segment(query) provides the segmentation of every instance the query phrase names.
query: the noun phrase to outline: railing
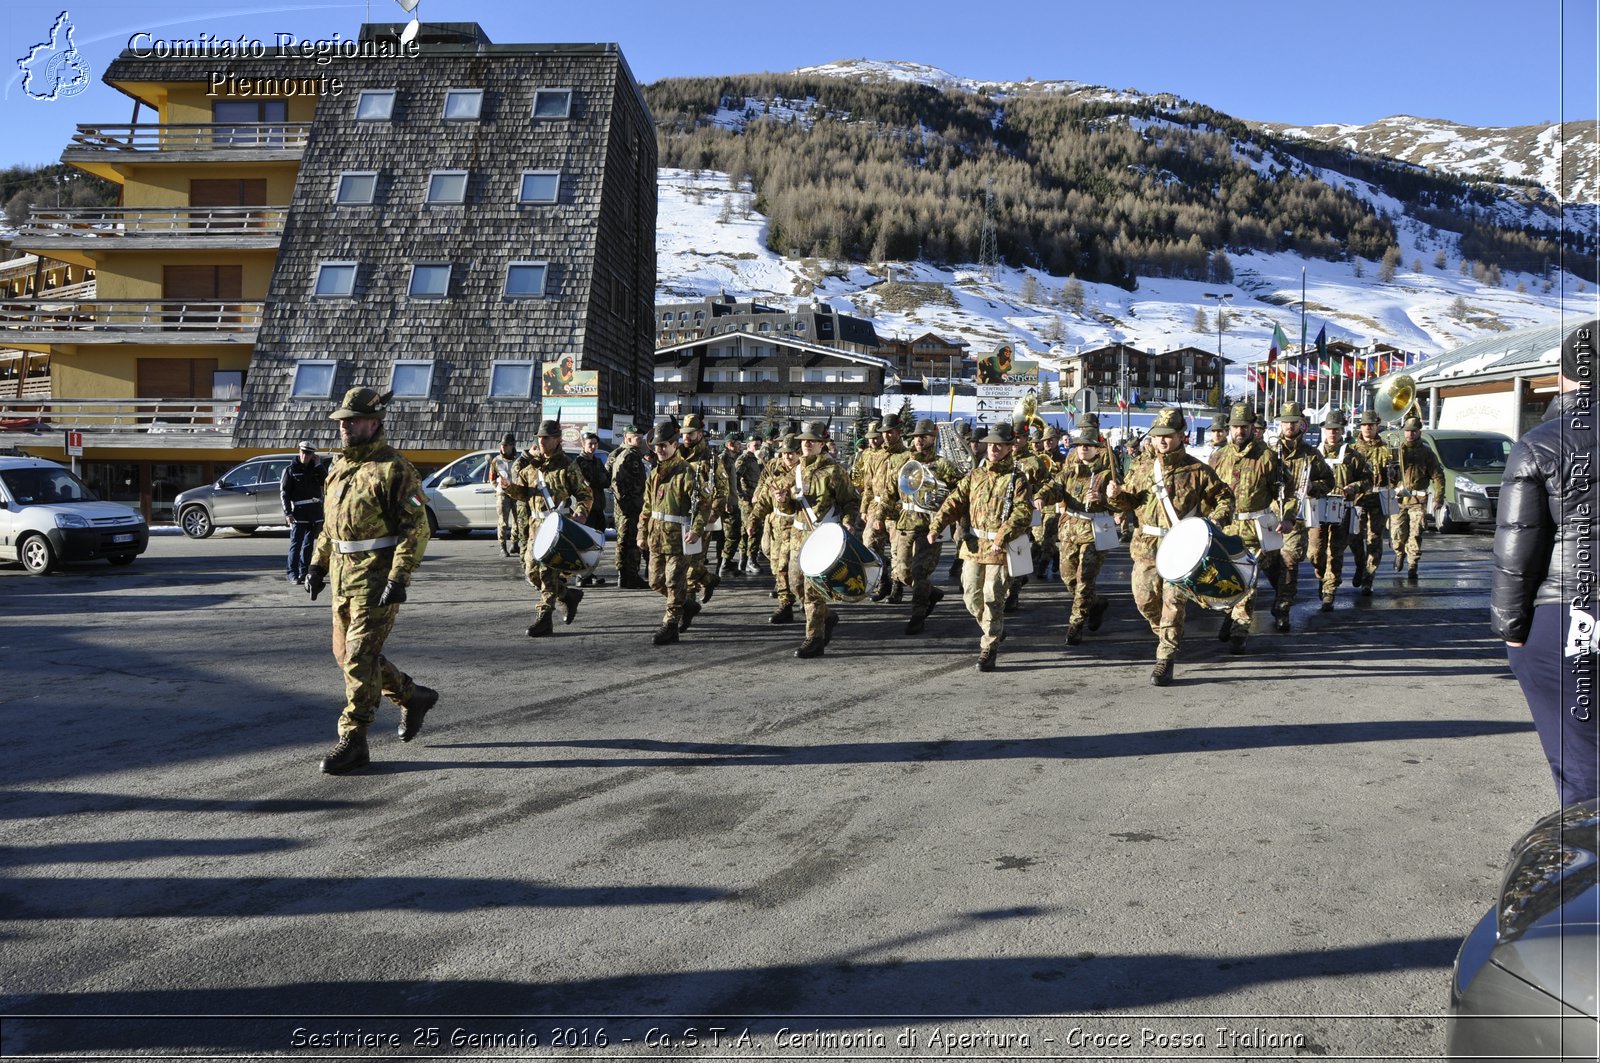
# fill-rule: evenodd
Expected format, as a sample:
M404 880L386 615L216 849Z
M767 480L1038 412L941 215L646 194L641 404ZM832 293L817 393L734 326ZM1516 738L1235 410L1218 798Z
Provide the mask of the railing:
M92 279L44 290L42 300L51 302L78 301L86 298L92 300L96 293L96 281ZM27 301L40 301L29 294ZM7 301L3 297L0 293L0 301ZM20 301L18 298L9 301Z
M81 150L100 152L159 152L210 151L224 149L302 150L307 142L311 123L279 123L79 125L65 153Z
M16 332L121 332L154 333L211 331L245 332L259 329L264 304L260 302L228 302L212 300L112 300L81 302L61 301L48 297L42 299L21 301L0 301L0 337Z
M239 400L170 399L56 399L48 400L0 399L0 432L55 432L69 429L95 433L125 433L148 434L178 433L216 435L230 433L239 411Z
M67 237L95 239L163 235L281 235L289 208L276 206L226 207L114 208L89 208L62 210L35 209L19 231L21 237Z

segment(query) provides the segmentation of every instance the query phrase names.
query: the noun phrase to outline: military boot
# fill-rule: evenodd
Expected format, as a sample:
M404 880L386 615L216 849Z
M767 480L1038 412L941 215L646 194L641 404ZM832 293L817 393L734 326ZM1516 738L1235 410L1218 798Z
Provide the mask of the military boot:
M540 637L552 635L553 630L553 613L549 610L539 610L535 622L527 628L527 637Z
M1080 645L1083 639L1084 624L1080 622L1070 623L1066 633L1066 644L1070 646Z
M703 589L700 601L708 603L712 599L714 591L720 585L720 578L716 573L715 568L708 571L707 581Z
M796 658L807 659L823 656L825 643L821 638L806 640L795 652Z
M870 600L874 602L883 602L890 594L892 581L885 577L880 579L877 585L870 596Z
M976 670L982 672L992 672L996 669L997 646L991 646L981 650L976 663Z
M953 560L949 569L949 579L955 582L960 583L962 576L963 564L961 559L958 557Z
M1104 597L1097 597L1094 603L1089 609L1087 621L1088 630L1092 632L1099 631L1109 607L1109 599Z
M1229 641L1229 645L1230 653L1237 655L1242 655L1246 653L1246 643L1247 635L1246 631L1241 628L1236 628Z
M837 613L830 612L824 623L823 645L825 645L831 642L833 632L839 621L839 617Z
M928 613L945 598L946 594L944 591L936 587L930 588L930 596L927 608Z
M889 604L899 605L903 600L904 584L899 581L894 581L889 595L887 600Z
M573 588L568 588L563 597L563 602L565 609L563 623L567 625L571 624L575 618L579 604L584 596L584 591Z
M678 643L679 639L679 625L667 620L653 635L653 644L658 646Z
M341 775L367 766L370 762L368 747L364 733L354 733L344 737L324 755L320 763L320 770L324 773L332 775Z
M438 702L439 694L437 690L423 686L417 685L408 703L401 707L401 720L397 733L401 742L409 742L421 731L425 715Z
M678 624L678 631L687 631L693 619L701 613L703 609L700 603L689 597L685 602L683 612Z
M1151 683L1156 686L1163 687L1170 685L1172 681L1173 663L1171 658L1158 659L1151 674Z
M1334 601L1330 598L1324 598L1321 603L1321 612L1330 612L1334 611Z
M787 602L782 604L769 616L769 623L774 624L788 624L794 622L793 605Z
M1288 633L1291 629L1290 614L1286 611L1275 616L1275 626L1277 631L1281 633Z
M502 540L500 544L502 550L503 556L509 557L512 556L512 550L511 545L509 542Z
M1414 564L1409 567L1407 574L1407 582L1413 584L1418 583L1419 579L1418 566Z
M1224 615L1221 622L1217 636L1218 641L1223 642L1229 641L1234 627L1234 619L1229 615Z
M1016 613L1020 607L1020 592L1021 586L1020 582L1012 582L1007 592L1003 606L1003 613L1008 614Z
M916 609L912 614L905 629L905 634L910 635L914 635L923 631L928 613L928 609Z

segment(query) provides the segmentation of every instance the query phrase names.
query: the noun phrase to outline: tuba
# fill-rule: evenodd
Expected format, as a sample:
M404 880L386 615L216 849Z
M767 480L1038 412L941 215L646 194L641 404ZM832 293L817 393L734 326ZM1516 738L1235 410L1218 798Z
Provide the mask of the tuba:
M1037 413L1038 404L1037 395L1030 389L1016 403L1010 416L1012 423L1018 430L1025 431L1030 430L1036 427L1043 431L1047 424Z
M1402 374L1389 380L1375 394L1372 408L1383 421L1392 421L1401 419L1415 406L1416 394L1415 378L1408 374Z
M919 513L936 514L952 487L939 481L930 466L909 459L901 468L897 484L900 495L910 509Z

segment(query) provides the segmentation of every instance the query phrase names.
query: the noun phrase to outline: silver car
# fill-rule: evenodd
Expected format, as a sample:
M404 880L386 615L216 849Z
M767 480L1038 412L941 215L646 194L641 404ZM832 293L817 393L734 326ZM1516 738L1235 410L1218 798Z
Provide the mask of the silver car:
M253 458L230 470L214 483L180 493L173 502L179 526L190 538L201 539L210 536L217 527L227 527L249 534L262 525L277 526L286 525L280 494L282 474L296 458L296 454L275 454Z
M1543 818L1513 847L1496 903L1477 925L1459 950L1452 981L1445 1050L1450 1057L1482 1060L1563 1059L1595 1060L1600 1046L1600 1010L1597 1006L1597 944L1600 922L1600 802L1588 800Z

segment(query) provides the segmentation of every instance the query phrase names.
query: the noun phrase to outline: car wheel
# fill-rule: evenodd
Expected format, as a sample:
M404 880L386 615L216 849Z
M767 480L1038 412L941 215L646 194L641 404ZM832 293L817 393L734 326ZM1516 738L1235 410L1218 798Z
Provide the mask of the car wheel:
M437 536L440 530L436 515L430 506L426 511L430 536Z
M56 560L53 549L45 535L33 535L23 540L18 549L18 557L28 573L38 576L46 575L54 569Z
M185 508L180 514L179 521L181 529L189 538L202 539L209 537L215 529L210 515L203 506L196 505Z
M125 566L133 563L136 555L125 554L113 555L107 558L110 564L117 566Z
M452 537L459 538L465 538L471 535L472 529L468 527L466 528L455 528L449 529L449 533Z
M235 532L247 536L256 534L257 526L233 526L229 529Z

